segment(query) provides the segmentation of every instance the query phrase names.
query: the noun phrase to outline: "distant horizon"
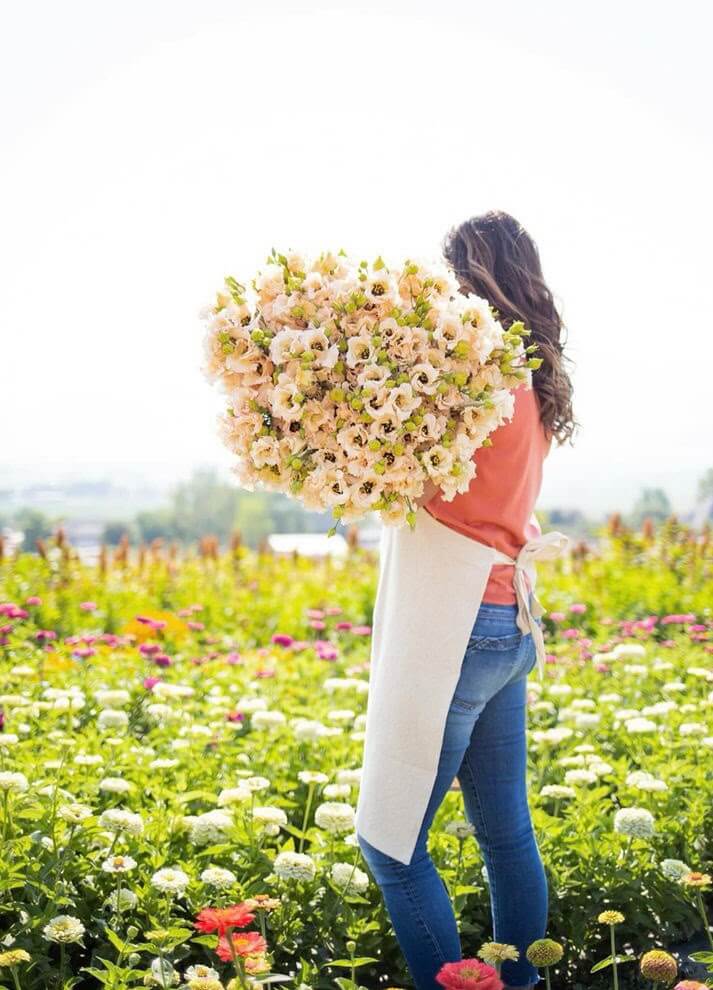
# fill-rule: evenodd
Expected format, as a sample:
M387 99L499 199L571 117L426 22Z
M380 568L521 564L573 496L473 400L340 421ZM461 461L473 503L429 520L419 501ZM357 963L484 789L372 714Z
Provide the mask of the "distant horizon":
M557 464L555 459L573 455L573 451L562 450L553 452L545 462L545 473L537 510L578 510L589 516L604 516L613 512L629 513L644 488L660 488L666 493L674 511L682 515L692 512L695 507L698 482L705 470L652 473L645 477L615 475L607 478L605 484L592 470L589 477L580 470L570 472L566 464ZM138 492L144 489L167 498L177 485L189 479L196 470L214 471L222 480L239 487L230 470L229 457L222 461L185 463L99 460L83 463L4 464L0 470L0 489L44 485L49 487L81 481L97 483L111 482L116 487ZM554 462L548 472L549 461Z

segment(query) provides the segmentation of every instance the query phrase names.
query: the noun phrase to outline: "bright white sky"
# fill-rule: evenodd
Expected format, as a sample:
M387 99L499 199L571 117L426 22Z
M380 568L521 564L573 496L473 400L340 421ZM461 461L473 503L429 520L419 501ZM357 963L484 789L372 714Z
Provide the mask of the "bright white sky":
M709 127L711 23L702 2L532 0L260 4L227 0L127 0L119 4L46 1L7 5L0 44L1 230L0 449L9 472L104 475L125 465L143 465L147 480L184 475L196 464L227 463L213 429L217 400L199 373L202 330L196 314L226 273L249 278L271 246L316 249L332 246L372 255L436 254L448 225L493 206L521 218L539 243L545 271L569 324L581 434L575 447L555 451L548 461L541 505L578 505L591 510L628 507L642 484L663 484L679 508L691 506L696 480L712 462L710 313L713 145Z

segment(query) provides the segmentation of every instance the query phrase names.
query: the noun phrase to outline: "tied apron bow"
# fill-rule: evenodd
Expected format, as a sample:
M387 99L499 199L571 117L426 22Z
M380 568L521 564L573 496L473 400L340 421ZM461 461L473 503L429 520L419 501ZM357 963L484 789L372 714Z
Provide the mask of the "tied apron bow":
M524 634L531 633L535 645L539 677L544 678L546 655L543 631L536 619L541 617L545 611L534 591L534 562L539 559L552 559L562 554L570 542L566 535L557 531L549 531L530 540L523 546L516 559L511 557L500 551L495 552L493 563L514 565L515 571L513 582L518 607L517 626Z

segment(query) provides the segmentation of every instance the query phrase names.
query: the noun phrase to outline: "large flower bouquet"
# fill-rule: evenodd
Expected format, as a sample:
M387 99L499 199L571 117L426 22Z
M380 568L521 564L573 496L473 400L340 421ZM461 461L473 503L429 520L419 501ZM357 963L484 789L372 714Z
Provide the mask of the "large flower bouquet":
M213 305L206 308L205 372L212 381L219 381L227 394L227 409L220 419L222 439L238 459L234 469L243 487L253 490L256 483L296 496L309 510L331 510L334 518L349 522L375 510L388 525L414 524L414 501L422 495L430 478L446 501L466 491L475 474L474 451L490 443L489 435L513 414L513 388L529 378L540 362L525 345L526 328L518 322L505 331L485 299L461 293L454 275L445 267L408 262L389 268L380 257L374 263L352 261L343 253L325 253L313 260L273 252L248 289L229 276Z

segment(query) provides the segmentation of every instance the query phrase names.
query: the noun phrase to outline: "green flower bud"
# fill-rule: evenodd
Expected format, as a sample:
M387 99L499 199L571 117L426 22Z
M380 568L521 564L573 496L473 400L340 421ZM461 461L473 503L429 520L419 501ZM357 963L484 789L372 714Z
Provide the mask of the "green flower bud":
M537 940L530 945L526 952L526 956L529 962L534 966L540 968L554 965L562 959L564 951L561 945L552 939L545 938Z

